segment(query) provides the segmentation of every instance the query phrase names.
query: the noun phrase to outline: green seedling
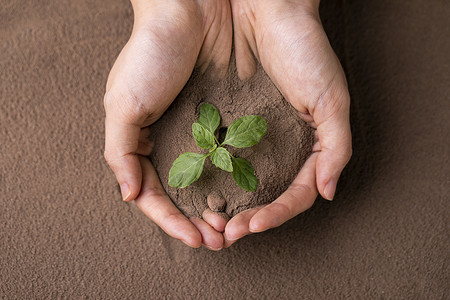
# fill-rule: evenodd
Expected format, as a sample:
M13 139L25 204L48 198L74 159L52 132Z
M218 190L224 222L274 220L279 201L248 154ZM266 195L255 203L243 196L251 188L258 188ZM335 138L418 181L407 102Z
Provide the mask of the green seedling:
M220 116L217 108L210 104L205 103L200 106L200 113L197 122L192 125L192 130L195 141L200 148L209 150L207 154L189 152L181 154L174 162L169 172L169 179L168 184L173 187L179 188L183 188L198 180L203 170L204 162L208 156L214 165L221 169L232 173L232 177L239 186L245 190L253 192L257 189L258 179L255 175L253 166L245 159L235 157L223 146L227 145L239 148L243 148L250 147L258 143L265 134L267 130L267 123L262 117L254 115L244 116L234 121L227 130L226 135L222 143L219 143L215 133L220 123Z

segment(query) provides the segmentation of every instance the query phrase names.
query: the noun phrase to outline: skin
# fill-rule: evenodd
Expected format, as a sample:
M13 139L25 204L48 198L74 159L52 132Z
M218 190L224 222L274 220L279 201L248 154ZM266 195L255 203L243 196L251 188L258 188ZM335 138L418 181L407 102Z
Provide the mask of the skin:
M168 234L192 247L203 245L212 250L218 250L229 246L246 235L267 230L278 226L311 207L319 192L324 198L332 200L339 176L351 156L351 137L349 119L349 109L350 99L344 72L328 41L320 22L317 0L279 1L264 0L198 1L132 0L135 16L135 22L132 35L114 65L109 76L105 95L106 127L105 157L117 178L125 201L135 200L139 208ZM256 69L256 60L260 62L274 83L303 119L316 129L316 142L312 154L288 189L271 204L242 212L228 221L208 210L203 213L203 219L195 218L188 219L176 208L166 194L150 161L144 157L150 154L152 146L148 140L149 126L157 120L171 103L187 81L195 65L203 71L208 70L212 76L219 78L225 75L230 57L233 31L237 65L239 77L244 80L252 76Z

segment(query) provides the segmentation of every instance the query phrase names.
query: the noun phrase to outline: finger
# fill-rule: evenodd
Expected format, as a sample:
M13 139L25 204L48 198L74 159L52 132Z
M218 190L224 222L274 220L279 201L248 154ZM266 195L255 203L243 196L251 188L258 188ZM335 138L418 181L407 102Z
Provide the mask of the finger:
M235 0L232 4L234 39L235 45L236 65L239 78L243 80L250 78L255 74L257 65L255 56L257 47L252 31L252 27L247 16L246 6Z
M308 113L306 113L298 112L299 116L312 127L315 128L317 127L312 116Z
M138 144L140 132L140 127L136 125L120 122L110 117L107 112L105 124L105 158L109 165L113 171L120 186L123 200L128 201L135 199L138 195L141 187L142 173L141 167L136 153L138 149Z
M218 232L223 232L225 231L225 227L230 218L224 213L217 213L208 208L202 214L202 218L211 226Z
M249 234L250 234L249 225L250 219L258 212L261 207L257 207L242 212L233 217L227 224L225 228L224 239L225 237L225 247L229 247L239 239Z
M190 220L197 228L200 233L201 233L202 239L202 243L209 249L215 251L221 250L222 249L224 244L224 240L222 234L218 232L203 220L200 219L195 217L191 217Z
M158 175L148 159L142 156L138 158L141 165L142 165L143 175L142 187L141 192L136 199L136 203L140 210L146 215L170 236L176 239L182 240L186 244L195 248L200 247L202 242L202 236L195 226L177 209L165 192L160 182Z
M344 76L338 82L330 87L320 100L314 114L315 119L318 125L317 129L320 145L320 153L317 159L316 169L317 175L317 187L320 193L325 199L332 200L334 196L338 179L343 169L350 159L352 152L349 113L350 100Z
M264 231L268 229L278 227L288 220L296 216L311 207L317 196L317 192L315 182L315 165L318 154L313 153L304 165L297 176L289 187L281 196L271 203L260 210L253 216L249 222L249 231L253 233Z

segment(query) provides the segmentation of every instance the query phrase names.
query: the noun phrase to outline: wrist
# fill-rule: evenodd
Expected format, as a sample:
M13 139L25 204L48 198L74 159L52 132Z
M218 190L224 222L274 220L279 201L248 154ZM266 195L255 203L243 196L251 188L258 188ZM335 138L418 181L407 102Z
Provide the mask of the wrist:
M321 0L297 0L295 1L284 1L286 5L291 5L295 6L300 7L307 10L311 12L318 12L320 1ZM275 1L267 0L266 1L274 3L273 2ZM283 3L283 1L279 1L282 3Z
M293 1L285 0L230 0L232 8L236 7L239 10L243 9L243 11L252 11L252 13L255 17L260 14L265 14L267 13L272 14L280 12L286 13L287 12L294 12L302 11L308 14L318 18L319 16L319 8L320 0L297 0Z
M144 28L148 25L154 25L154 20L166 20L169 24L184 23L189 26L195 28L201 18L201 14L196 0L173 0L169 1L165 0L130 0L133 8L134 16L134 29Z
M151 16L156 16L161 17L161 15L176 17L189 15L191 17L195 17L198 12L198 5L195 0L174 0L170 1L164 0L130 0L132 5L135 19L139 21L147 19Z

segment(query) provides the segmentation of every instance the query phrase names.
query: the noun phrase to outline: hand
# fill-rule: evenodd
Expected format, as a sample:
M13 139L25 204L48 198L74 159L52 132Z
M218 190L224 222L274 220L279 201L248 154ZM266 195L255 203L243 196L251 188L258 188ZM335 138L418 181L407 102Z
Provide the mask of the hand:
M123 199L127 201L136 200L138 207L168 234L193 247L199 247L202 243L213 249L223 248L223 235L216 230L224 231L225 223L218 223L215 229L201 219L196 218L189 220L177 209L166 194L155 170L146 156L150 154L152 147L148 140L149 131L148 126L156 121L170 105L186 83L196 63L203 72L210 66L218 77L222 76L226 73L231 52L232 36L232 27L230 6L228 0L210 1L194 1L137 0L132 1L135 17L132 35L117 59L109 75L104 99L106 122L105 158L115 174L120 186Z
M329 43L321 24L318 11L319 0L278 1L266 0L231 0L234 28L236 59L239 77L243 79L252 76L256 69L256 58L260 61L264 69L284 96L299 113L302 118L316 129L316 142L313 148L313 153L289 188L277 199L269 205L245 211L237 215L228 222L225 229L226 246L230 246L236 240L250 233L261 232L280 225L312 206L318 193L328 200L332 200L340 174L351 156L351 137L349 119L349 106L350 100L345 75L339 62Z

